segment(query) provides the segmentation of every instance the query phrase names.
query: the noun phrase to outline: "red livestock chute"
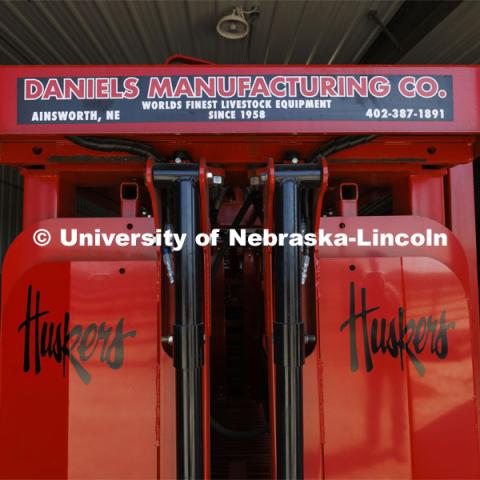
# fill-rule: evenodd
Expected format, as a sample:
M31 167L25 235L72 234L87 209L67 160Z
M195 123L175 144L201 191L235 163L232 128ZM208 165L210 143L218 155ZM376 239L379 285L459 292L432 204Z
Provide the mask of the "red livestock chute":
M1 274L0 391L0 478L479 478L479 316L473 161L480 129L479 67L410 66L268 66L166 65L130 66L1 67L0 74L0 163L21 169L24 180L23 229L7 251Z

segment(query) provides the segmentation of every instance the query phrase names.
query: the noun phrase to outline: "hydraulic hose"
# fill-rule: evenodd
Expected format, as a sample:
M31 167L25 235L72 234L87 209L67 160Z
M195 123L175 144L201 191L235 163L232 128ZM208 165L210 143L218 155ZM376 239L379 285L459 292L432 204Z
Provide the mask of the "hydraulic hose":
M378 136L376 135L366 135L362 136L352 136L340 137L333 140L323 145L312 154L308 162L313 163L317 161L322 158L328 157L334 153L363 144L368 143Z
M238 228L253 200L253 194L252 190L249 190L247 196L244 201L235 218L230 228L234 229ZM212 276L214 277L216 274L220 265L220 263L226 252L228 248L228 242L225 241L216 256L212 266Z
M147 157L153 157L156 161L165 162L165 158L152 147L149 145L126 139L102 137L76 136L67 136L66 138L77 145L94 150L104 152L122 152Z

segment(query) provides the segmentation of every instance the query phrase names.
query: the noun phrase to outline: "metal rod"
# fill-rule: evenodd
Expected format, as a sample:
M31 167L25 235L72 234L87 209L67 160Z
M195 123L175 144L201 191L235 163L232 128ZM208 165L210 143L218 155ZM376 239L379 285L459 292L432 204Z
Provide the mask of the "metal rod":
M176 295L176 312L174 328L174 364L176 369L177 445L177 479L197 479L203 477L202 405L202 376L204 332L202 318L202 283L199 279L203 264L200 249L194 241L198 228L198 195L192 178L181 178L177 184L176 232L187 234L184 247L176 254L175 275L177 280Z
M274 359L276 367L276 413L277 479L302 479L304 474L303 461L303 447L302 366L304 362L304 326L300 316L300 248L294 245L274 248L274 262L276 309L276 318L274 324ZM299 185L295 179L287 178L277 184L275 196L276 229L278 233L299 233Z
M275 292L274 353L276 392L276 423L277 479L302 479L304 475L303 422L303 386L302 369L305 359L305 340L304 325L301 314L300 289L300 259L301 247L288 245L273 248L273 265ZM318 164L275 165L275 228L277 233L301 233L301 189L319 187L322 179L322 171Z
M153 178L157 185L163 185L167 188L174 188L174 206L175 232L187 235L183 248L175 254L176 305L173 339L174 364L176 371L176 437L177 479L194 479L203 478L202 379L202 369L204 361L204 328L202 312L203 286L203 262L201 248L197 246L195 239L199 226L198 165L156 165L153 170Z

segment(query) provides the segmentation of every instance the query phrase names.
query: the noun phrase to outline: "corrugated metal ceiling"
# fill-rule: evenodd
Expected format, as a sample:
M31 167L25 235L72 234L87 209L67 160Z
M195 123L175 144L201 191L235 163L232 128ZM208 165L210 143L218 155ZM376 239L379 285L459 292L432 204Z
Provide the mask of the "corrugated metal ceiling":
M401 63L453 64L476 64L480 62L480 35L479 31L480 9L480 1L465 1L447 17L402 58Z
M148 64L163 63L166 58L175 53L200 57L219 63L296 64L357 63L382 31L381 27L367 15L370 10L376 10L382 23L386 25L405 2L401 0L381 1L364 1L266 0L253 2L222 0L158 1L113 1L109 0L83 1L41 1L12 0L0 2L0 64ZM474 20L480 13L480 2L465 2L453 11L403 57L402 62L417 63L477 61L480 57L480 44ZM215 29L216 23L221 16L231 13L235 5L247 9L259 5L259 16L253 21L251 34L246 40L232 41L220 38Z

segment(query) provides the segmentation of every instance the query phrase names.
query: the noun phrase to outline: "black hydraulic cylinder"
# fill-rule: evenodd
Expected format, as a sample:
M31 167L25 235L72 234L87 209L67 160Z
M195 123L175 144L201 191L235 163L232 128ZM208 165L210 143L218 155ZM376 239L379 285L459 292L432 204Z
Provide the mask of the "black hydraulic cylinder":
M152 171L155 184L174 189L174 205L175 233L186 234L186 239L183 248L175 255L176 309L173 336L174 366L176 370L176 435L177 479L197 479L203 477L202 370L204 360L204 329L202 309L203 301L203 259L201 249L194 241L199 228L198 166L181 164L177 166L169 165L156 165Z
M301 317L300 296L300 247L287 245L274 247L273 264L273 277L275 292L274 352L276 387L276 437L277 459L277 479L302 479L304 475L303 422L303 389L302 368L305 357L305 343L304 324ZM300 233L300 189L312 185L320 185L321 171L317 166L278 165L275 169L276 186L275 191L275 229L277 233Z
M302 396L302 365L304 361L304 351L303 324L300 319L300 247L286 245L274 248L274 276L276 307L276 315L274 325L274 356L276 367L276 407L277 479L294 479L303 478L303 419ZM299 207L298 182L287 178L277 185L275 209L277 233L297 233L299 229Z

